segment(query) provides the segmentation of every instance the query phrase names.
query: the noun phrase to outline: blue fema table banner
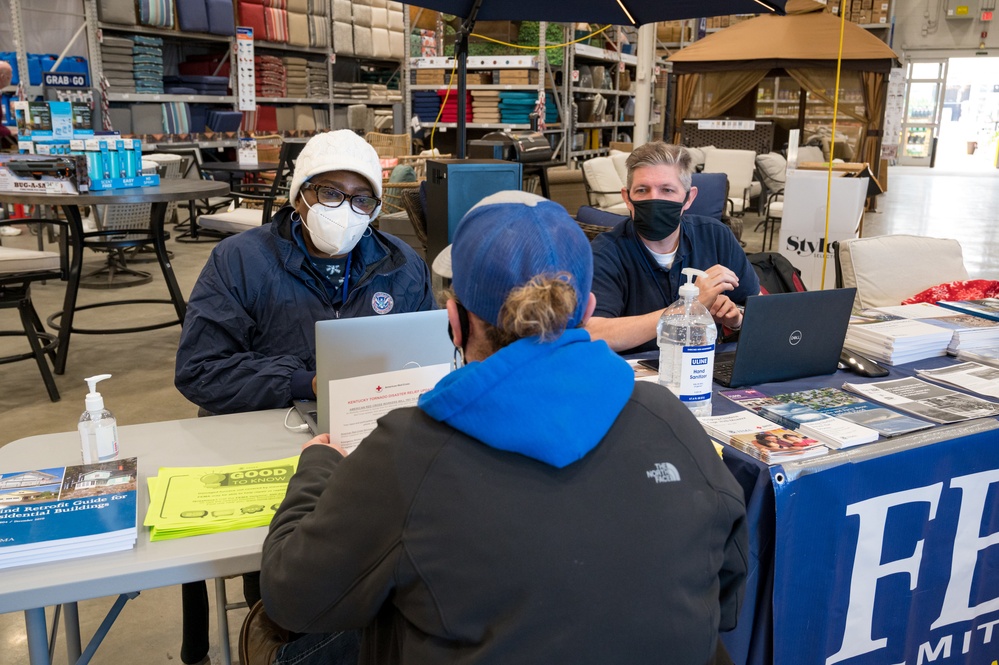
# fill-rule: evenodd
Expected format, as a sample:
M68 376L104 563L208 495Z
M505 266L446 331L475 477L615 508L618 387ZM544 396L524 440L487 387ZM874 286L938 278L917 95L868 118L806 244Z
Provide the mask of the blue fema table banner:
M774 662L819 665L995 665L999 657L999 429L853 463L849 463L775 483L777 513L774 600Z

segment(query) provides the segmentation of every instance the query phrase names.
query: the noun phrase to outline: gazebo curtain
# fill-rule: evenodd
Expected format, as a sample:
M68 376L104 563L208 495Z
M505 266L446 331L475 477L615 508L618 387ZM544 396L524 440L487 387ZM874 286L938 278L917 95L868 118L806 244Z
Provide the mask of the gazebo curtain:
M885 101L885 75L880 72L841 70L840 81L839 117L849 119L861 124L859 136L847 139L847 132L838 132L837 143L844 146L844 151L853 161L864 161L876 166L878 162ZM684 119L715 118L721 116L752 91L770 71L764 70L730 70L679 74L677 84L674 141L680 142L679 128ZM823 101L833 107L835 87L835 70L828 68L787 67L786 71L799 85L810 93L811 99ZM811 121L806 114L806 122L822 124L828 121ZM827 128L831 130L831 120Z
M697 119L718 117L734 105L748 93L756 88L760 81L767 75L767 70L735 70L695 74L685 74L677 76L676 119L674 142L680 143L679 130L683 119Z

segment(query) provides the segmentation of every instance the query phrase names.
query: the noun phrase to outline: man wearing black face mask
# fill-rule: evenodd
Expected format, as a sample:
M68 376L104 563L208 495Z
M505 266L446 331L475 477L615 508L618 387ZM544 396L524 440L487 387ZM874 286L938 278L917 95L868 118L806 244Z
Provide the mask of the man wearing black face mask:
M759 282L743 250L729 229L717 220L685 213L697 195L697 188L691 186L692 163L689 152L684 147L658 142L651 142L637 148L627 160L628 182L622 193L632 218L593 239L594 267L593 291L597 300L596 310L586 327L593 339L603 339L619 353L634 353L656 349L656 327L663 310L678 299L678 290L683 281L681 270L688 267L704 270L708 276L695 280L700 292L699 299L711 313L717 323L731 330L740 329L742 321L741 305L748 296L759 294Z

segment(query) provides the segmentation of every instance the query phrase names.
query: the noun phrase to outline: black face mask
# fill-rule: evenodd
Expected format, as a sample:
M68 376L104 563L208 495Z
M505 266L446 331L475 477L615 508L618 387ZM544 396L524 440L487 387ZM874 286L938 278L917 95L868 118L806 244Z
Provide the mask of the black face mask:
M636 231L643 238L650 241L661 241L676 231L680 224L681 217L686 198L681 202L658 199L653 199L634 201L628 196L634 209L633 219Z

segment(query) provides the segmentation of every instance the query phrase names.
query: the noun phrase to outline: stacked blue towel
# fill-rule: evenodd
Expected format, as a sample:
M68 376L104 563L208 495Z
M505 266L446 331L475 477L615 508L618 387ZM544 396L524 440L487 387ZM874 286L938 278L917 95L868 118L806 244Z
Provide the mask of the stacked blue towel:
M503 123L520 124L526 124L530 122L530 115L534 110L537 103L537 96L534 92L511 91L502 91L500 95L500 101L499 106ZM557 107L552 96L546 94L545 113L545 123L554 123L558 121Z
M412 107L413 113L417 115L422 123L433 123L436 119L440 110L441 99L436 91L426 91L420 90L412 92Z
M164 93L163 78L163 57L162 48L163 42L161 38L142 35L134 35L130 37L134 43L133 48L134 75L136 92L141 93Z

